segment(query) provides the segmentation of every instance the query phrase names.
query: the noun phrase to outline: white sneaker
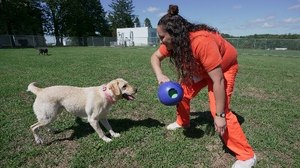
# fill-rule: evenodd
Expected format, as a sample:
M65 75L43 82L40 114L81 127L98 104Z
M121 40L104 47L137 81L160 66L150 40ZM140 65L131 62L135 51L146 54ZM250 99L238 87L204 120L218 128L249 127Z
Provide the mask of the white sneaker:
M256 156L254 153L254 157L247 160L237 160L232 166L232 168L251 168L255 166L256 162Z
M173 122L175 123L172 123L167 126L167 130L175 130L179 128L182 128L182 126L180 126L177 122Z
M190 126L185 127L181 126L175 121L176 122L172 123L167 126L167 130L175 130L179 128L187 128Z

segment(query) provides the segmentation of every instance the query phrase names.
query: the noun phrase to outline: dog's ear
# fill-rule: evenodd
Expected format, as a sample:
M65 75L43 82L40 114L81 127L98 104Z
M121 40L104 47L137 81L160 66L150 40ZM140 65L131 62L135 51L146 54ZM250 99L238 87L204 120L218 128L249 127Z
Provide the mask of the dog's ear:
M120 83L117 81L113 82L109 87L109 89L111 89L114 94L114 95L118 96L122 93L121 92L118 85Z

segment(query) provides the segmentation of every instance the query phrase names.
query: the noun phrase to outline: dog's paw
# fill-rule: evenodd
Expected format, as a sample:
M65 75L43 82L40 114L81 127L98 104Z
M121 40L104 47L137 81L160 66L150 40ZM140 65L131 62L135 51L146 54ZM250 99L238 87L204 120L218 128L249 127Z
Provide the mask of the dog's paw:
M112 135L110 136L115 137L120 137L120 134L118 133L114 133L116 132L110 134Z
M109 138L105 136L106 137L101 138L106 142L107 142L107 143L112 141L113 140Z

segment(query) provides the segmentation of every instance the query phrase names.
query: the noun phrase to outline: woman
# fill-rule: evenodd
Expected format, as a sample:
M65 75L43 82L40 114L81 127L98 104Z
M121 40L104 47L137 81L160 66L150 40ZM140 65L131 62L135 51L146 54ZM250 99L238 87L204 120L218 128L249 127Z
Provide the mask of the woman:
M168 130L174 130L180 128L186 128L190 126L190 100L203 88L208 86L208 93L211 113L214 119L215 128L222 138L227 147L235 153L237 160L232 167L253 167L256 161L256 157L252 148L248 143L235 115L230 111L230 100L238 70L237 53L236 49L220 35L216 29L204 24L192 24L178 14L178 6L170 4L168 13L159 20L157 28L157 32L161 42L159 49L151 55L151 64L159 84L170 80L163 72L161 68L161 63L165 58L169 57L171 62L175 65L180 83L184 90L184 95L183 99L177 106L177 121L166 126Z

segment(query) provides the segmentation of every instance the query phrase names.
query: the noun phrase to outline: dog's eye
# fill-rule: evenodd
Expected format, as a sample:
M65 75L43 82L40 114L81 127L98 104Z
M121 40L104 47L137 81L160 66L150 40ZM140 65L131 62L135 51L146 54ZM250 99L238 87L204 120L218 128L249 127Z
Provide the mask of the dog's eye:
M128 88L127 87L127 85L125 85L121 88L124 89Z

